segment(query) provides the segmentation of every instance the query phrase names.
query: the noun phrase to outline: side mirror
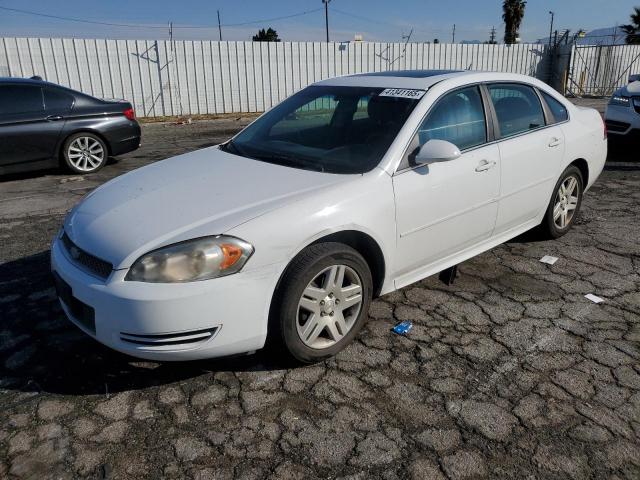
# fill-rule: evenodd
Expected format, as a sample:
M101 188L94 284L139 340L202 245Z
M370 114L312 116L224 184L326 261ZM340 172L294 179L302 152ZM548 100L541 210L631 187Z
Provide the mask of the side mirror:
M415 164L427 164L455 160L461 156L460 150L453 144L447 141L435 139L433 139L426 142L419 150L415 158Z

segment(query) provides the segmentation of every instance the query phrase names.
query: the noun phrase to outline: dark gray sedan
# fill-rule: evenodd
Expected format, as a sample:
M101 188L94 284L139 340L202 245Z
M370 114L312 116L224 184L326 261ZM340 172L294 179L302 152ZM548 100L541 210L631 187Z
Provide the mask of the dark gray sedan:
M0 78L0 174L11 173L60 166L65 166L74 172L83 174L97 171L106 164L108 157L136 150L140 145L141 131L131 104L125 101L113 101L98 99L76 91L37 79Z

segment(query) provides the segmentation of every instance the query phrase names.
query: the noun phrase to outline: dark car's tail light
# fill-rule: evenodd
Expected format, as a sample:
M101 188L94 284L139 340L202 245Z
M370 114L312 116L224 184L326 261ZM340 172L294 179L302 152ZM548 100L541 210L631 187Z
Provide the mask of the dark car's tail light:
M123 113L127 119L131 120L135 120L135 112L133 108L128 108L124 110Z

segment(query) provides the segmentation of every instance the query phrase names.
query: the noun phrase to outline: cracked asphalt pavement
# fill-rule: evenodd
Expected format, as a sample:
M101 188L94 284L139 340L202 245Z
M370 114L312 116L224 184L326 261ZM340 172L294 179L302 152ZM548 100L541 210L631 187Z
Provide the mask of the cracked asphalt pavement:
M176 364L141 361L110 351L79 331L64 318L48 276L48 245L69 207L108 178L150 162L221 141L251 119L244 117L182 125L145 124L143 147L87 178L52 172L0 178L0 478L136 478L253 479L277 478L424 479L458 478L640 479L640 163L611 162L585 198L577 224L567 236L555 241L542 241L529 233L462 264L454 286L446 286L433 277L373 301L369 321L355 343L335 358L314 366L294 367L264 353L227 359ZM392 334L390 328L402 319L415 323L407 338ZM553 266L538 262L546 254L560 258ZM591 292L605 299L601 304L592 303L583 296Z

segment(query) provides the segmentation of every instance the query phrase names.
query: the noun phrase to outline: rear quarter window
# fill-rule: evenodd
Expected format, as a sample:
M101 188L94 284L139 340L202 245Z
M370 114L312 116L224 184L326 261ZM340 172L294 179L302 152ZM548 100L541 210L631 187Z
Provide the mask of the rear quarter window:
M568 120L568 112L565 106L560 102L545 92L541 91L542 96L547 104L552 113L556 123L562 122Z

